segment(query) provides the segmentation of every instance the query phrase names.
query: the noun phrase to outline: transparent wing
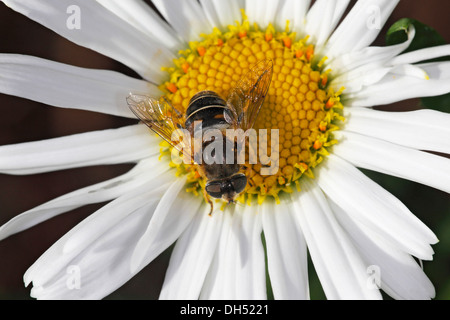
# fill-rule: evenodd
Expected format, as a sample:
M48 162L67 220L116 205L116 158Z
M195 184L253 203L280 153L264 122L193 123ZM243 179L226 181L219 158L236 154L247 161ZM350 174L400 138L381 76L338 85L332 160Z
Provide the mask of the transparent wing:
M130 94L126 99L129 107L136 116L140 120L178 151L181 152L191 160L192 160L191 143L187 136L183 135L184 131L184 116L177 110L164 98L158 100L144 95Z
M241 128L245 131L253 127L260 110L268 91L272 79L273 67L273 62L270 60L263 60L258 63L240 80L236 86L230 93L227 99L227 105L228 109L224 112L226 121L236 128Z

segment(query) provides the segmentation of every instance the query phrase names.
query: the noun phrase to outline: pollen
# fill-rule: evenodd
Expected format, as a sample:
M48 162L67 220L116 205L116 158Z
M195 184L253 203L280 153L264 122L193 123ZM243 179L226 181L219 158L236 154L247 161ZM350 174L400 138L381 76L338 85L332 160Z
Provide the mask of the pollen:
M174 83L168 83L166 88L172 93L173 93L177 92L178 88L177 87Z
M227 33L215 29L211 35L203 35L203 41L190 43L190 49L180 52L180 57L174 62L175 68L165 68L170 74L170 81L160 86L175 108L182 112L186 112L190 99L197 93L204 90L214 91L226 99L229 93L249 70L261 60L268 59L273 60L273 73L271 85L254 126L257 131L268 130L266 157L256 164L247 164L242 168L248 179L248 185L238 200L245 203L252 197L256 197L261 204L268 196L278 200L281 193L290 193L300 190L299 180L305 177L314 179L314 172L329 152L332 146L338 142L334 139L333 132L343 123L341 96L344 89L335 92L329 86L329 81L332 71L323 68L326 57L316 55L316 49L308 37L298 40L296 34L289 31L289 22L285 30L276 30L272 24L262 31L256 24L251 25L244 15L244 23L228 27ZM188 174L189 191L201 194L200 190L205 184L195 167L182 166L178 168L179 173ZM270 166L277 168L268 174L262 174L270 159L276 162ZM278 141L272 146L271 132L278 131ZM278 157L272 158L273 153L278 153Z

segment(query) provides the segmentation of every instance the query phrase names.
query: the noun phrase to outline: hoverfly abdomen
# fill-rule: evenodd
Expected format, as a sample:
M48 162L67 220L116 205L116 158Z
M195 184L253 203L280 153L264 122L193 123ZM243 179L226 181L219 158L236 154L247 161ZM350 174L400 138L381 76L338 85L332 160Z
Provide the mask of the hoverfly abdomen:
M215 128L216 129L222 129L229 126L224 117L224 111L227 107L226 101L213 91L203 91L196 94L190 101L186 114L185 128L189 129L194 122L201 121L203 130Z

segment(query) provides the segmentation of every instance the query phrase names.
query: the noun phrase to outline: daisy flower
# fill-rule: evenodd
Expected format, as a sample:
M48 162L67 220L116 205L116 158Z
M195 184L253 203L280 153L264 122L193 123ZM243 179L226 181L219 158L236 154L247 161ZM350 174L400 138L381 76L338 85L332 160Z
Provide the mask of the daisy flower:
M359 0L353 6L346 0L276 0L152 0L155 10L142 1L96 0L1 0L4 4L77 44L105 55L129 67L139 75L135 77L111 71L81 68L26 55L0 54L0 92L33 100L57 107L84 110L135 119L125 101L130 92L156 97L164 96L178 110L186 111L191 97L203 90L213 90L224 97L257 61L268 59L274 61L272 82L254 129L278 129L280 134L278 172L263 176L261 163L246 166L247 186L235 205L215 205L213 214L202 196L205 183L196 166L171 163L170 148L141 124L0 147L0 173L26 175L90 166L133 163L133 169L118 177L71 192L18 215L0 227L1 240L56 216L89 204L109 202L72 229L45 252L24 274L25 286L32 284L31 296L40 299L101 299L118 289L169 247L174 245L160 295L160 299L266 299L269 280L275 299L309 299L308 255L312 261L327 299L381 299L383 292L396 299L427 299L435 297L435 289L416 260L433 260L433 247L438 240L432 231L393 195L363 174L358 168L367 169L420 183L446 192L450 192L450 160L422 150L450 154L450 116L436 111L392 112L377 111L373 107L413 98L435 96L450 93L450 62L423 62L450 55L450 46L446 45L402 54L415 38L415 28L410 26L405 43L384 47L372 45L399 0Z

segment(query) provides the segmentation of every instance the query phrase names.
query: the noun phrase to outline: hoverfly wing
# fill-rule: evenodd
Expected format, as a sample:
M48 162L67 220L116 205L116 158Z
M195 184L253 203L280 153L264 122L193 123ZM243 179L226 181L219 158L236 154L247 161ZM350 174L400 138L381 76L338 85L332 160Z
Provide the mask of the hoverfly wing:
M184 123L182 114L177 110L164 98L158 100L144 95L130 94L126 99L130 109L135 115L139 119L174 148L185 156L190 161L192 161L191 143L190 138L183 134ZM180 143L176 143L176 141L181 141Z
M273 62L270 60L262 60L251 69L238 83L228 96L227 101L227 107L228 107L224 113L225 120L236 128L241 128L245 130L252 128L255 122L265 98L268 92L272 78L273 70Z

